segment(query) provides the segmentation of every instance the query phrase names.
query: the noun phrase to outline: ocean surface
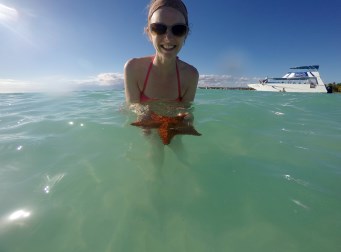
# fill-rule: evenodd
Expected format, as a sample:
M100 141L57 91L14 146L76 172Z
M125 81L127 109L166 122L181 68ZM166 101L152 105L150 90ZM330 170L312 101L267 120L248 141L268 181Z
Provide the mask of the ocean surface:
M129 125L136 120L136 115L124 106L124 91L108 91L75 92L60 94L0 94L0 252L86 251L121 252L175 252L189 251L194 252L297 252L340 252L341 246L341 95L326 94L265 93L253 91L199 90L195 101L190 110L194 117L194 126L203 136L176 136L169 146L162 146L157 134L145 134L140 128Z

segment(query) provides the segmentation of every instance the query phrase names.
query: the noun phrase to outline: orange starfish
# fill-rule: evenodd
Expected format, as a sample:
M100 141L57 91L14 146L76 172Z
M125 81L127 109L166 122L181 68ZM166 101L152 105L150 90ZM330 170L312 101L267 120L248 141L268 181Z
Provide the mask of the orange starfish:
M200 136L201 134L194 129L194 127L184 120L187 115L186 113L173 117L162 116L155 113L151 112L150 118L147 119L145 118L140 121L133 122L131 125L146 128L157 128L161 139L164 145L168 145L170 143L172 138L176 135L191 135Z

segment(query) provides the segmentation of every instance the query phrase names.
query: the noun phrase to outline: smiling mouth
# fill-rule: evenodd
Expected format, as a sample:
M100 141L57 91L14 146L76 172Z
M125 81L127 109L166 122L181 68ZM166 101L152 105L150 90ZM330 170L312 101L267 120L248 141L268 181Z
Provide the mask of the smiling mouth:
M171 51L175 49L176 47L176 45L161 45L161 48L167 51Z

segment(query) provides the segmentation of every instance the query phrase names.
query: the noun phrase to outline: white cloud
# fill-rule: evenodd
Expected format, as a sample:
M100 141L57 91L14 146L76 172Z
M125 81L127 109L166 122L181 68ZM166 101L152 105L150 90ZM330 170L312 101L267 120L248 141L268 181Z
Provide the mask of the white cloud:
M80 89L123 89L124 85L123 82L124 84L123 74L117 73L101 73L96 76L85 79L74 80L72 81L75 88L79 90Z
M31 82L19 80L9 79L0 79L0 93L8 93L27 92L33 92L35 91L33 87Z
M77 90L89 90L124 89L124 78L122 73L100 73L96 76L91 76L87 78L73 79L75 78L68 78L61 76L53 76L43 77L30 81L10 79L0 79L0 93L30 92L67 92ZM248 83L258 83L259 78L253 77L237 77L229 75L200 75L199 82L199 87L246 87Z
M100 84L107 85L111 85L118 86L122 85L123 88L123 74L117 73L102 73L97 76L97 79Z
M66 92L78 90L92 90L115 89L123 89L123 75L119 73L101 73L96 76L86 78L76 79L69 78L61 76L50 76L42 77L29 81L13 79L0 79L0 93L37 92Z

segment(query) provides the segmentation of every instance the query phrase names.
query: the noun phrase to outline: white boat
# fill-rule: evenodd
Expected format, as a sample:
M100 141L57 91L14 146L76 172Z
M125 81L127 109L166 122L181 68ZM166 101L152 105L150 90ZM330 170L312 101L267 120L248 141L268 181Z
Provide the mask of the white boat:
M321 93L327 93L327 89L319 74L319 65L314 65L310 66L293 67L289 69L297 70L286 73L282 78L268 78L268 77L256 84L248 84L249 87L258 91L286 92L298 92Z

